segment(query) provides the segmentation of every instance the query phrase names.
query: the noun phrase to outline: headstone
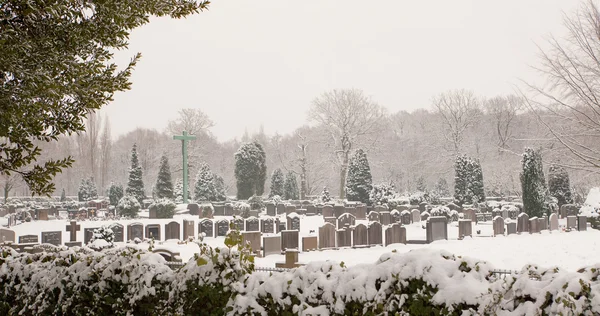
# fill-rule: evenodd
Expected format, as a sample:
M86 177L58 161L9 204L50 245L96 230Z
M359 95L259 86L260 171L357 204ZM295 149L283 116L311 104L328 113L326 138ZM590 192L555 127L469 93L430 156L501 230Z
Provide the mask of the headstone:
M285 213L285 205L281 203L278 203L276 207L276 211L277 215Z
M273 254L281 254L281 237L279 236L266 236L264 237L263 238L263 257Z
M464 217L464 219L469 219L473 222L477 223L477 220L476 211L473 209L468 208L463 211Z
M586 231L587 229L587 217L584 215L578 215L577 218L577 230L580 231Z
M77 225L76 221L71 221L69 225L66 226L66 230L70 233L70 241L72 242L76 241L76 232L80 230L80 225Z
M558 215L554 213L549 216L549 227L550 231L557 230L558 230L559 226Z
M323 226L319 227L319 237L318 241L319 245L318 244L319 249L321 249L334 248L336 244L335 241L335 237L336 231L335 226L330 223L325 223Z
M459 233L459 239L461 239L467 236L473 237L472 236L472 221L469 219L459 219L458 223L459 225L459 230L458 235Z
M380 212L380 223L383 225L390 225L392 221L391 220L391 215L389 211L382 211L384 212Z
M285 211L286 215L288 215L292 213L296 213L296 206L294 205L286 205L285 207Z
M229 227L229 221L222 219L224 220L220 220L215 223L216 237L221 237L226 236L230 228Z
M261 249L261 241L262 233L258 231L253 231L249 232L242 232L242 240L243 244L250 243L250 245L252 253L259 253Z
M280 221L278 217L276 220L276 233L280 233L282 231L287 230L287 221L283 222Z
M265 204L266 208L266 211L268 216L276 216L276 205L272 203L267 203Z
M37 212L38 218L36 219L41 220L47 221L49 213L48 215L49 210L47 209L38 209Z
M372 211L367 215L369 221L372 222L379 222L380 220L380 216L378 212Z
M502 209L501 211L502 215L501 215L503 219L505 219L509 218L509 214L508 209L504 208L506 209Z
M334 208L334 217L338 218L339 217L343 214L345 213L345 207L342 205L335 205Z
M194 225L194 221L192 220L185 220L184 218L183 223L183 231L182 240L186 240L190 237L194 238L195 237Z
M529 216L525 213L520 213L517 218L517 233L529 232Z
M367 227L363 224L359 224L357 225L356 225L353 231L353 247L363 247L368 246L368 231Z
M179 223L175 221L172 221L165 225L165 240L175 239L176 240L181 240L180 229L181 229Z
M383 245L382 236L382 225L378 222L370 222L368 228L367 227L368 241L369 245Z
M234 214L234 210L233 205L229 204L225 204L224 207L224 216L233 216Z
M284 250L291 249L299 249L299 231L295 230L283 230L285 231L281 231L281 250L286 251Z
M188 210L190 215L196 216L200 216L200 218L202 218L202 214L200 211L200 206L196 203L191 203L187 205L187 210Z
M306 206L306 215L308 216L312 216L316 215L317 211L315 206L311 204L307 205Z
M8 242L15 243L16 241L15 236L15 232L11 230L5 229L0 228L0 243Z
M327 205L323 207L322 212L322 216L325 218L332 217L337 218L334 215L334 211L332 206L328 205Z
M578 212L579 212L579 208L577 205L571 204L565 204L560 207L560 216L561 218L565 218L568 216L577 216Z
M214 211L213 215L216 216L224 216L225 214L225 206L223 205L214 205Z
M341 229L347 227L349 227L354 226L356 221L356 217L351 214L347 213L343 213L337 220L337 227Z
M355 212L356 219L362 220L366 219L367 210L367 206L365 205L360 205L356 207Z
M100 228L98 227L93 227L91 228L85 228L84 231L84 239L83 243L86 245L88 244L93 237L95 230ZM74 242L74 239L73 241L70 242Z
M111 225L111 230L113 231L114 235L114 242L124 242L124 226L118 223L115 223Z
M421 220L421 214L419 210L417 209L413 209L410 213L412 217L412 221L413 223L420 222Z
M517 223L515 222L511 222L506 224L506 231L507 235L516 234L517 232Z
M212 220L208 219L204 219L198 224L198 228L199 234L204 234L206 238L211 238L215 237L214 230L214 224ZM225 225L228 226L228 223Z
M234 225L234 228L239 231L243 231L244 229L244 219L242 218L234 218L232 221Z
M577 228L577 217L575 216L567 216L567 224L566 228L569 229L573 229Z
M401 217L401 224L404 225L409 225L412 223L413 219L413 217L410 211L406 210L403 210L400 215ZM416 211L418 215L418 221L420 221L420 211L415 209L414 211Z
M402 223L401 215L399 211L395 209L390 212L391 218L392 223Z
M316 250L318 247L318 240L317 236L305 236L307 237L302 237L302 251L304 252Z
M345 213L351 214L352 215L356 217L356 207L352 205L353 206L346 206L344 212Z
M53 231L49 232L42 232L41 234L42 244L52 244L56 246L58 246L62 244L62 232L60 231Z
M300 218L296 213L295 217L292 213L292 216L287 216L286 219L287 226L287 230L300 230Z
M247 219L246 218L245 227L246 225L245 230L249 232L256 232L260 231L260 223L259 219L255 217L252 217Z
M401 226L399 223L394 223L396 224L393 224L385 230L385 246L387 246L391 244L402 243L406 243L406 228Z
M134 240L137 238L141 240L145 239L144 238L144 235L143 224L139 223L132 223L127 226L127 239L130 240Z
M151 239L149 238L154 238L155 241L160 241L161 239L161 232L160 225L158 224L150 224L145 226L145 238Z
M148 212L149 212L149 216L147 217L150 219L156 219L158 218L157 211L155 208L150 208Z
M437 240L448 239L447 218L442 216L437 217L433 217L429 217L428 221L426 225L426 236L427 244Z
M336 230L336 245L338 248L345 247L351 247L351 241L352 233L351 229L348 229L344 228L342 229Z
M19 236L19 244L38 243L39 243L38 235L22 235L24 236ZM2 235L1 229L0 231L0 235ZM0 239L1 240L2 240L1 236Z
M496 216L493 220L493 232L494 236L500 235L504 235L505 224L504 219L504 218L500 216Z
M539 218L537 217L533 217L529 219L529 233L531 234L540 232L539 222Z
M261 232L264 233L269 233L267 234L275 233L275 222L273 218L267 218L265 219L261 219Z
M546 216L545 215L538 219L539 231L540 229L540 231L549 229L548 228L548 220Z

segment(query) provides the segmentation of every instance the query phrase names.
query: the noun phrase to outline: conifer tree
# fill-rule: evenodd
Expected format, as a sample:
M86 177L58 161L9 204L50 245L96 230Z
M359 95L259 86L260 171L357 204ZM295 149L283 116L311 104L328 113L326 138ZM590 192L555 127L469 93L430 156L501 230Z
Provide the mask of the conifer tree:
M296 175L292 172L291 171L286 174L284 189L284 198L287 200L297 200L299 197L299 190Z
M535 216L540 217L546 213L545 200L546 202L547 189L544 176L542 162L542 157L540 152L527 147L522 157L522 172L520 176L522 191L523 204L524 212L528 214L530 218Z
M425 192L427 191L427 187L425 183L425 180L424 176L420 176L417 180L416 189L421 192Z
M98 197L98 196L95 184L93 180L93 178L85 178L81 180L81 181L78 192L78 200L81 201L88 201Z
M159 170L155 187L155 194L157 199L167 198L169 199L173 199L173 189L174 191L168 159L164 154L160 161Z
M264 186L266 179L266 155L261 145L257 141L243 144L235 154L235 174L238 199L247 199L253 195L262 195L264 192Z
M324 187L322 192L321 193L320 198L321 202L326 203L330 202L331 200L330 192L328 191L327 187Z
M131 166L129 172L129 178L126 190L126 194L135 197L140 204L143 205L143 200L145 199L144 184L142 178L142 170L138 160L137 151L137 147L135 143L132 148L131 155Z
M471 203L473 204L485 201L485 193L483 183L483 174L479 160L471 158L465 155L457 156L455 163L455 191L454 195L455 201L458 205L462 205L466 203Z
M214 180L214 176L207 164L203 162L200 165L196 178L195 186L194 191L194 199L197 201L215 201L217 193L216 192Z
M138 201L136 197L129 195L124 195L119 201L116 207L119 215L125 217L136 218L141 207L141 205Z
M284 175L281 169L277 168L273 173L271 179L271 181L269 197L272 197L276 195L283 197L284 195L284 186L285 182Z
M565 204L573 203L572 194L571 192L569 176L566 170L561 166L553 164L549 169L548 184L549 192L550 196L555 197L558 201L559 207Z
M369 203L369 195L372 189L372 177L369 164L366 153L362 149L358 149L354 154L350 161L348 169L348 174L346 184L346 197L348 201L358 201L366 204Z
M182 203L183 201L183 182L181 178L177 179L175 184L174 191L175 202L178 203ZM188 189L188 197L191 196L189 189L189 186Z
M435 187L435 192L436 190L438 194L443 197L447 197L450 196L450 192L449 189L448 184L445 178L440 178L436 184Z
M225 188L225 184L224 180L220 175L214 174L213 173L215 192L216 190L216 201L225 201L227 198Z
M113 183L112 182L109 188L108 193L110 204L111 205L116 206L121 198L122 198L124 194L122 185L117 185Z
M471 175L469 185L470 189L472 193L472 203L474 204L478 202L485 202L485 194L483 180L483 174L482 170L481 165L478 159L471 159L471 170L470 168Z
M61 194L60 200L61 202L65 202L66 200L66 193L64 188L63 187Z

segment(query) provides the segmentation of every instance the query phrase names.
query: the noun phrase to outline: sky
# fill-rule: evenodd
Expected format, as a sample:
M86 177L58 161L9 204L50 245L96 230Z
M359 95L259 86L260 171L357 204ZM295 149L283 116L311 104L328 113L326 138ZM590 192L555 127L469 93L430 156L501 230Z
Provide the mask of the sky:
M544 36L563 33L562 14L572 12L581 2L560 0L450 1L322 1L308 2L265 0L257 1L215 0L207 11L182 19L152 18L150 23L131 32L129 49L115 53L116 64L124 65L139 51L143 55L131 77L132 90L115 94L114 100L100 111L110 118L113 138L140 127L164 130L169 120L177 119L177 110L184 108L200 108L216 123L209 131L221 141L240 138L246 129L251 133L258 131L261 124L268 135L289 133L307 123L307 114L312 100L324 92L334 89L359 88L391 113L431 107L432 96L453 89L468 89L483 97L512 93L521 80L536 81L541 79L531 67L537 64L538 45L544 45Z

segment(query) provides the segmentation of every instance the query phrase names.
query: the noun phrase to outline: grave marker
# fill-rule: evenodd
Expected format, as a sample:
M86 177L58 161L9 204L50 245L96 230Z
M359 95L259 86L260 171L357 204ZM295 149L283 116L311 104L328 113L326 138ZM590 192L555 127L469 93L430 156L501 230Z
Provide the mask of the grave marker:
M529 232L529 216L525 213L520 213L517 218L517 233Z
M554 213L550 215L549 220L549 227L550 231L554 230L558 230L559 226L558 215Z
M351 243L352 231L349 229L344 228L336 231L336 245L338 248L345 247L351 247Z
M443 239L447 240L448 238L447 220L446 217L441 216L437 217L430 217L426 225L426 236L427 244L437 240L443 240Z
M368 240L368 244L371 245L383 245L382 236L382 225L378 222L370 222L368 228L367 227Z
M202 220L198 225L198 228L199 234L203 234L208 238L213 238L215 237L214 230L214 226L213 221L209 219L204 219L206 220Z
M53 231L49 232L42 232L41 234L42 244L51 244L56 246L60 246L62 243L62 232L60 231Z
M143 229L143 224L139 223L132 223L127 226L127 239L130 240L134 240L137 238L141 240L143 240L144 239L143 234L144 230Z
M261 219L261 232L263 233L267 233L272 234L270 233L275 233L275 226L274 222L275 222L273 218L269 218L265 219Z
M281 231L281 250L285 251L289 249L299 249L299 231L295 230L283 230L285 231Z
M161 240L161 236L160 225L158 224L150 224L145 226L145 237L148 239L154 238L156 242Z
M11 230L0 228L0 243L11 242L11 243L15 243L16 239L15 238L15 232Z
M38 236L39 235L22 235L24 236L19 236L19 244L38 243L39 243ZM2 234L1 232L0 234Z
M459 233L459 239L461 239L467 236L473 237L472 236L472 221L469 219L459 219L459 230L458 235Z
M165 224L165 240L176 239L174 240L179 240L181 239L180 232L180 225L177 221L172 221L167 224Z
M316 250L318 247L318 240L317 236L305 236L307 237L302 237L302 251L304 252Z
M577 230L580 231L586 231L587 229L587 217L584 215L578 215L577 218Z
M111 230L113 231L114 235L114 242L124 242L124 226L118 223L115 223L111 225Z
M363 247L368 246L368 231L367 227L363 224L357 224L353 231L353 247Z
M500 235L504 235L504 231L505 227L504 218L500 216L496 216L493 220L493 232L494 236Z
M412 217L412 221L413 223L420 222L421 220L421 214L419 210L417 209L413 209L410 213Z
M80 231L81 226L79 225L77 225L76 221L71 221L69 225L66 226L66 232L67 230L70 234L70 240L71 242L75 242L76 240L76 232L79 231Z
M247 219L246 218L245 227L246 225L245 230L249 232L256 232L260 231L260 223L257 217L252 217Z
M336 244L335 241L335 230L336 232L335 226L330 223L325 223L324 225L319 228L319 234L318 245L319 249L321 249L334 248Z
M252 253L260 253L261 247L261 241L262 233L258 231L253 231L251 232L242 232L242 240L243 244L250 243L250 246L252 250Z
M100 228L98 227L93 227L91 228L85 228L84 231L84 244L87 245L93 237L95 230ZM70 241L73 242L75 242L75 240Z
M216 222L215 227L216 225L216 237L221 237L226 236L229 230L229 221L223 219Z
M272 254L281 254L281 237L279 236L267 236L263 237L263 257L265 257Z

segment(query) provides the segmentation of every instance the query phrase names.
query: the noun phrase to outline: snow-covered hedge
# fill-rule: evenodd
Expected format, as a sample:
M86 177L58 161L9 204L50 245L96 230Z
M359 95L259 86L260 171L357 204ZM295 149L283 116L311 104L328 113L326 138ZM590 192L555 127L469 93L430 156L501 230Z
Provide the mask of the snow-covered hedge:
M153 203L149 205L149 210L157 212L156 213L157 218L173 218L177 206L172 200L165 198L164 198L153 201Z
M383 256L375 263L349 267L333 262L314 262L301 268L279 273L253 272L254 267L246 247L241 251L234 250L240 245L238 234L228 238L228 248L213 249L204 244L200 244L200 252L179 270L171 270L160 255L133 248L123 248L94 252L85 248L74 248L39 254L19 254L9 248L0 248L0 315L72 315L343 315L595 315L600 309L600 264L573 272L566 272L556 268L544 269L534 266L526 266L518 275L494 276L490 264L470 258L455 256L445 251L421 249L402 254L389 253Z

